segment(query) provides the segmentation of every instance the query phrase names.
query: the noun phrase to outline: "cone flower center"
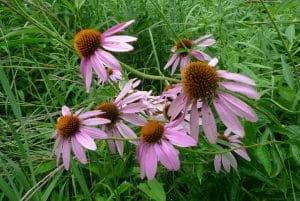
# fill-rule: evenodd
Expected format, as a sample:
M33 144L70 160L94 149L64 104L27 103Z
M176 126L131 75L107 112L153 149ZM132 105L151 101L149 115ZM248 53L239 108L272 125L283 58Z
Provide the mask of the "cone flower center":
M106 113L98 115L98 117L103 118L109 119L112 122L108 125L112 125L114 124L118 121L119 117L119 110L117 106L113 103L107 102L101 104L97 106L96 105L96 110L100 110Z
M87 57L93 55L95 51L100 46L101 40L101 33L97 31L90 29L84 29L77 33L74 38L74 45L75 49L80 56Z
M56 125L56 129L57 133L63 137L67 138L73 136L79 129L80 125L80 121L78 117L76 116L63 116L59 118L57 123Z
M157 121L149 121L146 125L142 127L141 132L141 137L144 142L149 143L155 143L160 141L163 136L164 130L164 126L160 123Z
M180 42L179 40L175 42L177 43L175 44L176 48L177 49L184 48L182 44L183 43L184 44L186 48L191 49L192 45L192 41L188 40L190 39L185 38L183 40L182 38Z
M183 89L188 96L195 99L200 99L198 98L205 99L206 97L210 97L214 95L218 87L219 78L217 73L215 69L207 64L199 61L195 62L192 62L188 65L184 69L182 72L181 77Z

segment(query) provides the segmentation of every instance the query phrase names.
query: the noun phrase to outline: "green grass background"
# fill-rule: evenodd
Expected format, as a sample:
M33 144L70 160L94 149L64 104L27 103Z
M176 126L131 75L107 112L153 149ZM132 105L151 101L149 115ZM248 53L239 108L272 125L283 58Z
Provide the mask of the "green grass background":
M131 200L257 200L300 200L300 124L299 47L300 37L299 30L300 2L296 0L266 1L263 5L260 1L232 0L125 0L98 1L94 0L58 0L34 1L0 0L0 196L0 200ZM75 34L83 28L92 28L103 31L115 24L135 18L135 23L127 29L124 33L138 37L138 41L134 43L135 51L114 55L123 62L147 74L170 76L168 71L163 71L163 67L171 55L170 49L177 37L194 39L201 35L212 33L218 43L206 49L206 53L219 57L219 68L241 73L254 79L262 98L257 102L249 102L256 110L260 120L255 123L243 122L246 131L245 144L249 146L247 150L252 160L248 162L242 159L238 160L238 172L216 174L213 168L213 156L211 147L201 138L197 149L190 151L185 149L181 150L181 170L177 172L169 172L160 166L155 180L149 182L139 178L139 169L136 162L134 145L126 144L124 158L109 153L105 142L98 142L97 152L87 152L91 164L82 165L77 161L72 161L70 172L55 167L55 159L49 157L54 141L50 138L62 105L67 105L75 109L84 106L91 110L99 102L109 100L117 94L110 85L99 86L94 78L91 95L86 93L79 70L79 58L72 48L72 41ZM142 78L141 90L151 90L158 96L167 82ZM135 78L134 74L128 71L123 71L124 77Z

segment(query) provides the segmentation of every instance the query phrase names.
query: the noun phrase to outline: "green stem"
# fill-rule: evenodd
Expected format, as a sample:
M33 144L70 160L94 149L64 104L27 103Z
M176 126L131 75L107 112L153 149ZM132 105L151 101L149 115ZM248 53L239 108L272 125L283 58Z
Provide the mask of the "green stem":
M157 76L153 75L149 75L141 72L137 70L122 62L120 62L124 68L128 71L129 71L137 76L141 78L155 80L166 80L172 82L173 82L177 83L182 82L178 79L167 77Z
M140 137L134 138L124 138L112 137L108 137L110 138L106 138L102 140L112 140L127 141L137 141L141 139Z

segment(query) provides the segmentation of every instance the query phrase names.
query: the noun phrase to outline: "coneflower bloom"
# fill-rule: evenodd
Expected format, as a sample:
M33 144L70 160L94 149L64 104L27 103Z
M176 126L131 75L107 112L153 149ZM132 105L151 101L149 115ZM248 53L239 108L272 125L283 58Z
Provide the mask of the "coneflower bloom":
M145 124L146 120L143 116L139 114L145 110L147 106L139 100L143 98L144 94L132 91L140 81L130 80L124 87L116 98L116 99L110 102L105 102L100 104L96 106L96 110L99 110L105 112L104 114L100 114L99 117L109 119L111 123L104 126L105 131L109 137L113 137L136 138L136 135L133 130L126 125L124 121L128 122L134 125L140 126ZM124 145L122 141L118 140L108 140L109 149L110 149L112 153L115 153L117 148L118 153L122 156L123 155Z
M196 141L190 136L186 134L182 127L174 126L173 122L166 124L165 125L157 121L149 121L142 127L141 132L141 139L138 145L136 154L138 161L140 165L141 173L141 178L147 177L149 181L154 178L156 173L158 161L169 170L176 171L180 169L179 150L175 149L173 145L184 147L196 146Z
M121 71L107 67L106 68L106 72L108 77L108 81L109 80L114 82L121 79L122 78L122 74ZM103 84L106 82L102 80L101 79L101 78L99 78L99 83Z
M244 130L238 118L238 116L253 122L257 121L257 116L250 106L236 97L224 91L237 92L250 98L257 99L260 97L258 93L252 86L254 86L256 82L245 76L234 73L230 73L224 70L216 70L213 66L217 64L217 59L212 59L209 64L199 61L190 63L183 71L181 75L181 85L182 89L180 94L178 96L172 103L168 112L172 119L176 118L183 110L185 114L189 105L192 104L191 109L190 125L191 127L191 134L197 141L198 137L198 132L199 126L198 122L199 116L197 105L198 101L202 102L201 114L203 131L204 131L210 143L216 143L216 137L217 130L215 120L212 112L208 104L208 103L212 102L222 122L233 132L240 136L244 136Z
M176 41L175 46L172 47L171 51L174 53L167 63L164 67L164 69L165 69L169 68L172 64L172 68L171 73L173 75L178 65L180 64L180 71L182 71L185 66L190 63L190 56L202 61L206 60L207 61L211 60L211 57L202 51L201 51L195 48L201 47L205 47L213 45L216 41L211 38L210 39L211 35L204 35L195 40L192 41L186 38Z
M100 130L90 126L100 125L110 123L110 120L102 118L95 118L95 116L103 114L103 112L98 110L81 113L82 109L78 110L73 115L70 110L67 106L62 106L62 116L57 120L56 129L53 134L57 137L54 146L53 151L57 148L57 166L60 162L61 155L62 156L64 168L69 171L70 157L70 145L72 148L73 152L77 158L81 163L86 164L87 160L83 147L90 150L96 150L96 145L92 138L103 139L107 138L107 134Z
M217 173L220 171L221 167L222 164L227 173L229 173L232 166L236 171L237 169L237 162L235 158L231 152L227 152L229 153L219 154L215 155L214 162L214 167ZM228 143L230 143L231 146L230 147L220 143L216 143L219 145L224 149L229 149L237 147L240 147L244 144L239 140L240 136L236 135L231 135L229 129L227 129L224 134L225 135L217 135L217 138L224 141ZM239 149L235 149L234 152L243 158L248 161L250 161L250 158L244 148L237 148Z
M93 67L97 75L104 83L107 79L106 66L109 66L111 69L121 71L121 66L118 60L114 56L101 48L111 51L116 52L125 52L133 50L133 47L127 42L132 42L138 39L135 37L129 36L123 35L125 36L114 35L114 34L122 31L134 22L134 20L130 20L130 21L118 24L112 27L106 31L102 33L98 31L91 29L86 29L82 30L75 35L74 40L74 46L77 53L81 56L80 71L84 79L85 84L87 92L91 91L90 90L92 78L92 69Z

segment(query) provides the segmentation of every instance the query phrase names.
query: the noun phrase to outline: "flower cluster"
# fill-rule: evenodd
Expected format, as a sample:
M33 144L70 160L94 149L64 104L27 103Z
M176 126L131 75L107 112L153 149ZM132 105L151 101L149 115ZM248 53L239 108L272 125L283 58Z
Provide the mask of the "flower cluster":
M164 67L166 69L172 66L171 72L172 76L176 71L176 67L180 64L181 82L167 85L161 95L154 97L150 91L138 91L140 81L136 79L129 80L116 97L109 101L97 103L93 111L83 112L83 107L73 114L67 106L62 106L62 116L58 118L55 131L52 135L56 137L53 151L57 154L57 165L62 157L64 167L68 171L70 162L70 146L76 158L85 165L88 161L83 148L95 151L97 147L94 139L107 141L109 150L122 156L124 152L124 140L136 145L136 155L140 168L141 178L153 179L156 173L158 161L170 171L176 171L180 169L179 150L175 147L193 147L198 145L199 129L201 125L204 134L204 138L213 145L223 150L215 155L214 162L215 171L219 172L222 164L226 172L230 171L230 167L237 168L237 163L231 151L249 161L250 159L242 145L241 139L245 134L240 118L253 122L257 121L257 116L252 108L236 96L237 93L252 99L259 99L259 94L253 87L256 83L246 76L222 70L217 70L218 59L205 54L203 49L216 43L211 35L204 35L193 41L186 38L176 41L175 46L170 50L174 53ZM131 20L114 26L103 33L90 29L83 29L74 36L74 48L81 57L80 69L87 92L90 92L93 78L92 68L100 80L97 82L104 85L107 81L112 82L122 79L122 67L119 61L108 51L117 52L126 52L134 49L128 42L137 41L136 37L129 36L113 35L122 31L135 21ZM217 114L224 125L217 125L215 118ZM224 134L220 134L217 130L226 127Z

